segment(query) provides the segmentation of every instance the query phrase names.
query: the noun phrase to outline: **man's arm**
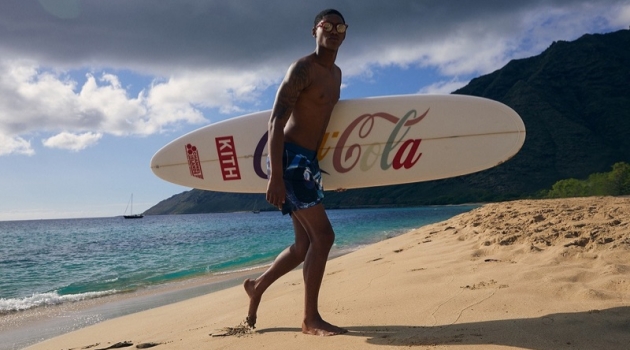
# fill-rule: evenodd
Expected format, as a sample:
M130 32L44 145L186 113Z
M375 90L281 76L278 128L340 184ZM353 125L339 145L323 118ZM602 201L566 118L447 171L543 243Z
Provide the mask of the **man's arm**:
M267 202L281 209L285 199L285 188L283 180L282 158L282 154L284 146L284 128L290 117L301 92L310 84L309 64L307 60L302 59L293 64L289 69L285 77L278 90L268 125L268 146L270 161L270 171L267 192Z

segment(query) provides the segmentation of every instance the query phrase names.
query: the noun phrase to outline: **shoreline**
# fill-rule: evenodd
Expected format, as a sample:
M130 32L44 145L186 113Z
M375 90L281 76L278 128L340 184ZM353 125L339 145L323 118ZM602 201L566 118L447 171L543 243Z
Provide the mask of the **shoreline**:
M139 344L154 344L158 350L208 348L235 349L263 347L313 349L324 347L351 349L414 347L422 349L616 349L625 349L630 343L630 297L630 198L597 197L592 198L549 200L527 200L490 204L441 222L424 226L411 232L375 243L329 261L320 295L320 311L325 319L351 331L346 335L321 339L301 334L299 327L302 313L303 283L300 271L292 271L269 288L259 309L258 330L238 335L227 335L225 330L242 322L248 306L245 294L239 285L179 302L108 320L31 346L29 350L57 349L104 348L123 341Z
M241 284L244 279L256 276L266 269L267 264L242 271L228 272L190 278L142 288L134 291L118 293L96 298L55 305L51 305L0 315L0 350L19 349L68 333L112 319L188 300L200 296L236 286Z
M271 215L233 215L243 221L238 225L230 224L231 215L199 214L192 217L184 215L149 220L140 225L124 225L118 220L72 220L55 225L17 225L8 227L9 239L3 242L9 245L28 229L37 233L33 249L24 251L7 248L15 253L4 260L8 275L0 284L3 296L0 301L0 315L27 310L36 307L81 301L111 294L125 293L174 281L220 273L228 273L271 262L276 255L290 243L293 234L291 226ZM438 207L435 211L429 207L402 209L385 209L383 216L373 217L368 210L353 210L330 211L338 222L339 228L335 249L349 250L400 234L423 225L447 218L473 208L469 206L456 208ZM47 235L68 225L71 229L69 239L65 244L77 244L88 247L90 254L83 248L66 256L54 254L49 258L36 256L38 252L53 248L46 246ZM260 219L265 223L264 242L262 246L250 238L259 235L253 233L251 223ZM168 243L173 241L171 230L195 230L201 225L204 234L177 235L178 244L173 247ZM130 250L113 233L119 231L135 243ZM86 235L80 233L86 230L99 235L99 241L108 243L98 245ZM82 268L77 275L66 262L69 258L74 259ZM233 234L225 235L222 229L224 225L226 229L235 230ZM155 230L158 237L147 235L148 230ZM238 254L232 254L231 245L237 246ZM352 223L351 217L367 219ZM99 266L99 259L106 259L106 265ZM95 275L89 273L93 269L99 273ZM40 267L26 268L28 264ZM168 259L172 254L176 260ZM150 249L139 248L149 245ZM113 229L105 229L111 225Z
M95 298L53 305L48 305L0 315L0 350L8 350L19 349L59 336L112 319L184 301L218 291L242 285L244 279L258 277L272 262L262 264L231 271L216 272L211 274L192 277L144 287L133 291L116 293ZM330 256L331 260L365 247L365 244L343 249L332 249ZM300 270L302 265L295 269Z

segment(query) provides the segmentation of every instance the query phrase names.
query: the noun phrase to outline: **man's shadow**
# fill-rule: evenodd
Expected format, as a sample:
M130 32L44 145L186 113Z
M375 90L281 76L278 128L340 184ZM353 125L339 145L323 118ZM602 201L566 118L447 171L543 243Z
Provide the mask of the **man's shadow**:
M537 318L509 319L436 326L391 325L346 327L349 331L345 336L365 337L368 344L395 346L477 345L501 345L527 349L546 350L569 349L604 349L608 350L623 349L630 349L630 306L583 312L552 314ZM258 333L283 332L301 332L300 328L273 328L258 330Z

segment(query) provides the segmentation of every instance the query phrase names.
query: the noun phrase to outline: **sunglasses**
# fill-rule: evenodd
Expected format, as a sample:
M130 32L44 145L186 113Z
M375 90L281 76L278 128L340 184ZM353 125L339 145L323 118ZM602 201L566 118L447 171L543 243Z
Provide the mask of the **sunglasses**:
M337 32L337 33L341 34L345 33L348 27L348 25L343 23L337 24L336 26L330 22L322 21L315 28L320 27L326 32L332 32L333 28L335 28Z

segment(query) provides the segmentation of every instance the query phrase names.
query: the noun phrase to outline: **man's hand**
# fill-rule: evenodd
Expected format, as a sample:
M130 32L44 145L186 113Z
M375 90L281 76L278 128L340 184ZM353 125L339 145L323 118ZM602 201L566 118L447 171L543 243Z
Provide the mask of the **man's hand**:
M285 202L286 190L283 179L278 179L273 177L269 179L266 195L266 198L269 203L274 206L281 210L284 203Z

